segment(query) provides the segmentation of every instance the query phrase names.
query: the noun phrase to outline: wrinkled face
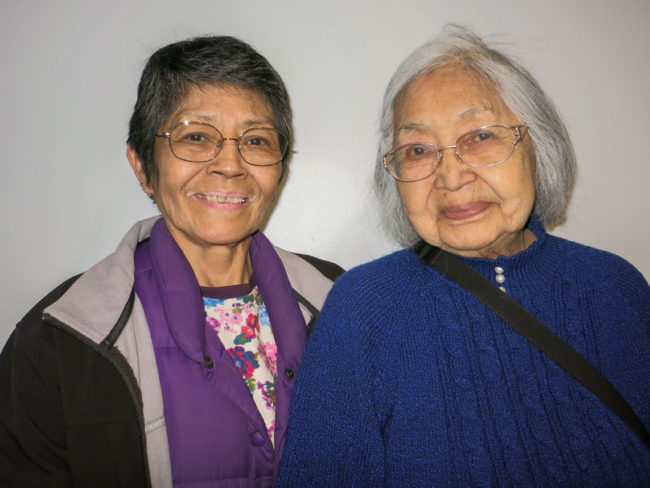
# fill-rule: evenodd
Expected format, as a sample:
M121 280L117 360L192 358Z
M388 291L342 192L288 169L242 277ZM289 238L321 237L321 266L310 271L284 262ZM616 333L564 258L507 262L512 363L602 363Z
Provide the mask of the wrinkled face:
M257 230L266 215L273 198L281 174L281 164L263 167L250 165L243 161L234 141L224 141L222 149L213 160L203 163L183 161L174 156L166 138L158 137L154 147L154 160L157 167L157 176L148 184L136 155L129 150L128 155L135 172L145 191L152 194L171 233L185 254L216 246L247 246L251 235ZM178 123L187 120L208 123L217 128L225 138L239 138L244 131L253 127L274 127L272 111L257 94L249 90L233 86L208 85L200 88L193 88L161 128L160 132L168 131Z
M535 238L524 227L534 205L534 156L529 135L525 135L523 140L515 146L514 153L504 162L494 167L471 167L457 158L453 149L445 149L440 163L432 175L418 182L397 182L405 212L416 231L426 242L462 256L495 258L500 255L512 255L528 246ZM453 145L460 136L477 127L493 124L517 125L521 123L490 86L475 75L454 65L443 67L411 83L397 100L395 108L394 137L393 147L408 143L419 142L433 143L439 147Z

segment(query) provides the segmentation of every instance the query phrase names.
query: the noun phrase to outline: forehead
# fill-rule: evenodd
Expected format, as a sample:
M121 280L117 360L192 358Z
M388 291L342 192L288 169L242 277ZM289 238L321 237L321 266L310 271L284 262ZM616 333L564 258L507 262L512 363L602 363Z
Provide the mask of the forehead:
M227 83L195 85L188 86L185 93L166 120L172 122L186 118L199 121L210 122L218 122L222 119L234 116L238 116L256 123L265 122L273 122L273 111L269 104L264 101L257 92L247 88Z
M446 65L409 83L396 100L395 107L395 124L397 129L405 124L441 124L445 125L452 122L476 119L480 121L483 116L504 118L511 122L514 115L501 99L496 90L489 82L472 71L457 65Z

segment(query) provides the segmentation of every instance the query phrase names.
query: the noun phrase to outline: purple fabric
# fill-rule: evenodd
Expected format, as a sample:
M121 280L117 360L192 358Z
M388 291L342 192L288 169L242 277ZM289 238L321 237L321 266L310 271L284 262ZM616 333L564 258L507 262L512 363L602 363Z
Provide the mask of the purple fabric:
M281 261L266 237L259 231L253 236L249 251L256 281L268 311L278 349L278 376L276 384L276 449L272 446L263 421L241 376L219 340L206 323L200 288L190 266L161 219L153 227L150 240L140 245L135 254L135 290L142 303L151 332L162 389L169 442L174 485L198 487L221 486L249 486L252 480L259 486L272 486L284 443L294 373L298 368L306 342L306 327Z
M255 282L253 276L251 276L250 281L244 284L220 287L200 287L201 296L205 298L224 299L239 297L249 294L255 288Z

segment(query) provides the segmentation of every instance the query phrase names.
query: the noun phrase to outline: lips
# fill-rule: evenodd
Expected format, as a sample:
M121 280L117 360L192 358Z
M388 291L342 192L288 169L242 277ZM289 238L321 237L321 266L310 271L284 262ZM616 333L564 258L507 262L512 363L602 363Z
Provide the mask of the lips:
M476 202L471 202L463 204L444 207L440 209L440 214L444 217L451 220L461 220L469 218L479 214L486 210L491 205L489 202L480 201Z

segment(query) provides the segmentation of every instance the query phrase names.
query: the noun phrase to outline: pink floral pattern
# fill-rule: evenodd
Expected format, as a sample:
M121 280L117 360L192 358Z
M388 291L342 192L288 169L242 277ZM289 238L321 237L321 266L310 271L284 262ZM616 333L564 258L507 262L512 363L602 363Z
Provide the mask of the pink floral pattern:
M277 377L277 349L267 311L257 286L249 294L242 297L219 299L203 297L206 316L206 323L216 332L229 355L242 376L265 423L270 439L274 443L275 409L275 385Z
M230 355L243 378L252 378L254 372L259 366L257 359L257 355L246 350L241 346L226 349L229 355Z

